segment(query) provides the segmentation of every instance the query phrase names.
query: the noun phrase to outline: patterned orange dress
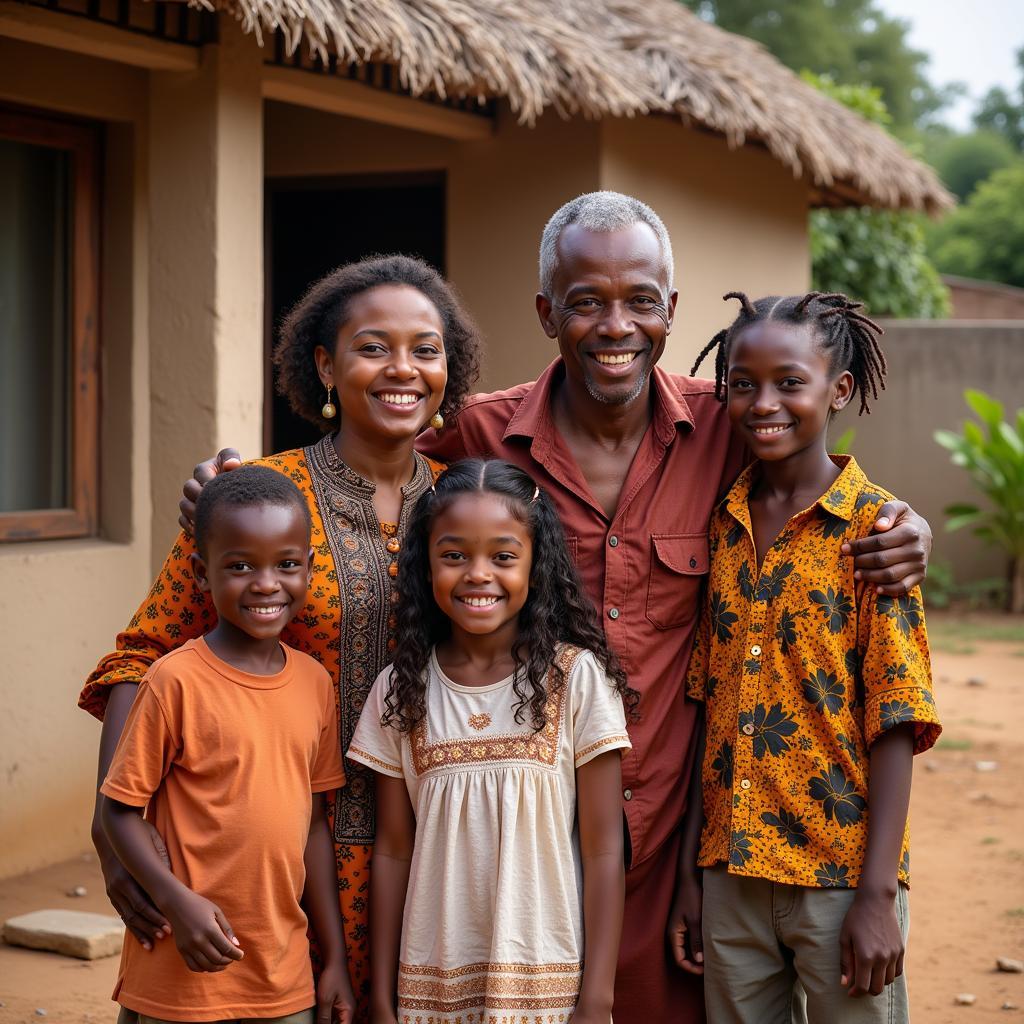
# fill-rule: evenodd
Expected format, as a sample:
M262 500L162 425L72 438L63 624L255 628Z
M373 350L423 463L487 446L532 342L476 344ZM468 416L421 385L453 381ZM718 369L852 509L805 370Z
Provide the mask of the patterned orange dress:
M387 549L389 540L403 537L416 501L431 485L444 466L417 454L414 476L402 490L404 500L398 524L379 521L373 503L374 485L348 468L338 457L331 435L316 444L256 461L289 476L306 497L312 517L313 577L304 608L285 629L281 640L321 661L335 681L342 753L347 749L373 681L391 659L396 553ZM217 620L211 599L194 584L189 557L196 550L190 537L180 534L142 605L116 640L116 649L102 658L82 689L78 705L102 720L110 687L122 683L138 684L152 663L171 650L209 631ZM340 900L353 990L357 999L357 1022L368 1019L369 983L368 905L370 864L375 825L373 772L349 762L346 787L328 796L328 818L335 845Z

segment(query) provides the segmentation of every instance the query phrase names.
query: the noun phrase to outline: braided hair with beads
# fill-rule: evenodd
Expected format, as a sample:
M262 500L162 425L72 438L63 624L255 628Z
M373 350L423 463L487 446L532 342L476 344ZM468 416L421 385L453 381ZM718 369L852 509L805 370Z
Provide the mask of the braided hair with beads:
M742 307L732 325L716 334L700 353L691 370L691 376L695 374L706 356L715 351L715 395L721 401L725 401L729 346L739 331L754 323L772 321L807 326L829 358L830 371L834 376L848 370L854 379L854 391L860 391L859 414L870 413L868 396L877 400L879 390L885 388L886 360L876 338L885 332L880 326L859 311L863 305L840 293L824 293L813 291L803 296L771 296L752 301L743 292L729 292L722 299L738 299Z

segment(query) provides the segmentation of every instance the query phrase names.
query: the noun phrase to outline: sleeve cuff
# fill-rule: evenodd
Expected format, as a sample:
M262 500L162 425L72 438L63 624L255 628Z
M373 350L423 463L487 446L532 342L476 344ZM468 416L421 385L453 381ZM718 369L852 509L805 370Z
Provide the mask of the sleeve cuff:
M574 766L578 768L601 755L615 749L629 749L632 745L627 733L619 733L610 735L590 743L575 753Z
M100 791L103 795L126 805L139 808L146 808L153 794L144 794L127 790L105 781L100 787Z
M378 773L396 778L404 778L402 767L383 760L364 750L355 746L350 746L346 754L347 758L363 765Z
M346 782L346 777L344 771L323 779L311 781L311 793L321 793L339 789L345 786Z
M866 743L869 748L883 733L896 726L909 723L914 725L914 755L932 748L942 730L930 690L922 687L898 687L868 696L865 707L864 730Z

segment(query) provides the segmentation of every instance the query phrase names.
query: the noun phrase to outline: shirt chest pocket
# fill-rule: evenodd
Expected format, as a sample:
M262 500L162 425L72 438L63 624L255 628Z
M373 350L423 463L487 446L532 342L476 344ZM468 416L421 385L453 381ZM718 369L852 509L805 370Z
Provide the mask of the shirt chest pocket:
M693 620L698 608L702 584L709 569L709 552L707 534L702 533L682 535L651 535L651 564L646 605L646 616L658 629L670 629L685 625Z

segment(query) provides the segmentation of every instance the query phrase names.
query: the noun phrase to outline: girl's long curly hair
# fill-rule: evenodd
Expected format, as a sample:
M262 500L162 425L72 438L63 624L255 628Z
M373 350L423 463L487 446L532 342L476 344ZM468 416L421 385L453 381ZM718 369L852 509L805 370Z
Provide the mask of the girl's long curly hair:
M493 494L505 504L511 514L528 528L532 543L529 595L519 615L519 636L513 652L515 670L513 689L518 701L514 708L516 720L522 722L527 711L535 731L546 725L545 706L549 695L565 687L564 673L556 663L556 648L562 642L593 652L633 718L640 695L628 686L625 674L610 648L569 553L561 524L551 500L525 471L507 462L474 458L458 462L445 471L417 503L400 555L395 656L381 723L407 733L425 716L426 672L432 647L450 636L450 623L434 599L429 569L429 536L437 517L464 494Z

